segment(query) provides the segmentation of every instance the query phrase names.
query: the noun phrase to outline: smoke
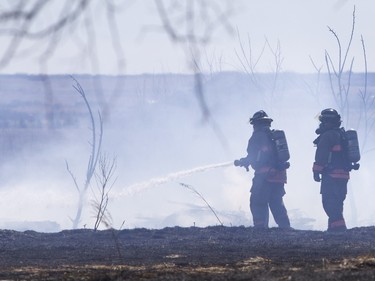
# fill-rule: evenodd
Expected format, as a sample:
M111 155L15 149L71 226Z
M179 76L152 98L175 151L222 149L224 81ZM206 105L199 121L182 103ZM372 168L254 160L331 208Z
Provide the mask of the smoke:
M226 138L227 146L223 147L222 142L209 125L201 122L201 115L188 83L182 83L182 76L168 76L168 85L176 91L167 95L154 95L150 92L143 95L131 96L132 91L128 89L119 98L111 111L111 117L104 124L103 151L117 158L116 181L109 195L110 199L108 206L115 228L123 227L128 228L138 227L159 228L170 226L204 226L217 224L217 220L201 199L178 183L182 182L195 188L213 208L224 225L253 225L249 207L249 193L253 172L232 165L234 159L246 156L247 142L253 130L247 121L256 110L263 109L273 118L272 128L284 130L287 136L291 157L284 201L291 219L292 226L298 229L326 230L327 218L322 208L319 184L313 181L311 172L315 149L312 143L318 123L315 117L323 108L336 106L329 95L320 94L319 99L305 91L305 84L300 82L305 76L283 76L286 82L279 88L273 104L266 104L240 75L227 74L205 82L207 101L213 117ZM20 150L13 150L11 156L3 159L0 171L0 203L2 210L0 218L0 228L22 229L26 226L41 231L56 231L72 227L71 217L75 214L78 195L71 178L66 170L65 161L69 164L79 183L83 183L90 152L90 128L86 115L81 115L79 124L73 127L55 130L50 137L34 135L33 146L25 143ZM348 227L353 227L373 224L375 212L371 199L375 196L372 186L373 151L362 156L360 171L352 171L344 209ZM87 199L79 227L92 228L95 220L93 210L90 204L95 188L94 181L87 195ZM74 103L74 92L65 88L55 97L68 98ZM151 77L137 77L142 85ZM271 226L276 226L271 216ZM91 90L86 90L87 95L91 95ZM22 136L17 141L21 143Z

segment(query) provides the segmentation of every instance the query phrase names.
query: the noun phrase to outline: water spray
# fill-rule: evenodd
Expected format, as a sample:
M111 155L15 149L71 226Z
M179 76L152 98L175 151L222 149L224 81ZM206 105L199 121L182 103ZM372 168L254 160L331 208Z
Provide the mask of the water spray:
M130 196L139 193L156 186L176 180L180 178L188 176L196 173L203 172L214 169L233 165L233 161L227 162L202 166L187 170L177 172L169 174L163 177L153 178L147 181L139 183L134 184L127 187L123 188L123 190L118 193L117 196Z

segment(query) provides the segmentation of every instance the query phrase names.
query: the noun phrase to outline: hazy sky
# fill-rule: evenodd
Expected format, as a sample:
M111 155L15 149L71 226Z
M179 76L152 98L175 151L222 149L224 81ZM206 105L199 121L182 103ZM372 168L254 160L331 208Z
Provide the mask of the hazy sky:
M355 57L354 66L355 71L363 71L364 61L360 36L363 35L367 51L368 69L375 72L375 38L373 28L375 24L375 0L319 0L309 1L293 0L279 1L275 0L259 1L250 0L222 1L206 1L210 5L217 5L219 10L225 14L230 11L225 19L227 24L225 28L218 23L210 32L210 40L204 47L200 45L203 55L201 61L203 69L207 70L209 65L216 70L240 70L240 63L235 54L240 48L237 30L248 52L247 38L251 38L251 49L254 59L260 55L266 38L275 52L278 42L280 43L280 56L282 60L282 69L286 71L309 72L315 71L309 57L311 56L318 67L325 65L324 55L325 49L332 55L333 59L337 59L337 42L327 26L331 27L337 34L341 41L342 47L345 48L350 37L353 10L356 6L356 26L349 58ZM89 60L89 52L76 49L80 41L85 41L85 35L80 31L70 31L60 42L55 54L42 69L39 60L31 55L21 54L7 66L0 69L0 73L28 72L33 73L44 71L51 73L91 73L96 72L114 74L121 72L126 74L165 72L185 72L190 70L183 44L173 43L161 27L161 21L154 1L146 0L128 1L129 5L122 8L117 15L120 43L125 64L124 68L117 69L117 59L108 30L108 22L99 2L90 8L95 29L95 40L89 43L95 50L96 60ZM270 49L266 48L256 70L263 71L271 71L275 66L274 57ZM183 7L174 7L177 11L171 18L181 17L181 11L185 11ZM205 23L197 23L195 31L200 32L205 30ZM2 35L0 49L3 54L7 37ZM206 16L211 21L214 17ZM167 4L174 1L163 1ZM51 17L56 16L51 12Z

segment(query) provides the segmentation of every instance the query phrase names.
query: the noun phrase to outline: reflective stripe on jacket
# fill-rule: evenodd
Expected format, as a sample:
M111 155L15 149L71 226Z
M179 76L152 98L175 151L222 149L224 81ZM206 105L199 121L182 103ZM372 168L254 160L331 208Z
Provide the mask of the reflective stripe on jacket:
M342 179L349 179L349 171L347 168L347 161L341 143L342 140L339 128L328 130L322 133L318 139L316 152L315 155L315 161L312 168L313 172L316 172L321 174L324 173L329 175L333 178Z
M248 154L246 158L253 169L255 175L263 176L265 180L270 182L281 183L286 183L287 180L286 171L285 169L279 170L274 168L278 165L275 147L274 143L271 138L271 132L269 127L263 127L261 128L256 128L253 133L248 143L247 152Z

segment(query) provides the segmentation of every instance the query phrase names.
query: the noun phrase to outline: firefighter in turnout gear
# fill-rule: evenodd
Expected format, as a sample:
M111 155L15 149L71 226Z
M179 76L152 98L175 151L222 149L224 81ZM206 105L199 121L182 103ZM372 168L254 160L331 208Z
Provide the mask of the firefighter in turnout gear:
M319 135L313 142L316 147L315 160L313 167L313 177L315 181L321 183L320 192L322 195L322 202L324 210L328 217L328 231L343 231L347 229L343 214L343 206L347 191L347 185L349 178L349 172L352 168L346 156L344 141L345 130L341 127L341 117L335 109L329 108L322 111L319 117L320 124L315 133Z
M280 131L284 137L284 142L277 141L283 144L278 146L285 149L279 151L287 155L280 161L278 155L277 146L273 137L274 130L270 129L272 120L262 109L254 114L249 123L253 126L253 132L248 142L247 151L247 157L234 161L234 165L244 167L248 170L250 165L254 171L254 176L252 182L250 201L250 208L253 218L254 227L262 229L268 228L269 218L269 209L270 209L275 221L280 228L290 229L290 221L283 200L285 193L284 185L287 179L286 170L289 166L289 154L284 133Z

